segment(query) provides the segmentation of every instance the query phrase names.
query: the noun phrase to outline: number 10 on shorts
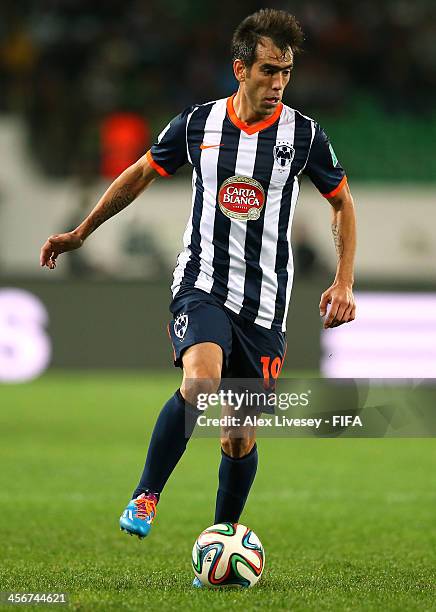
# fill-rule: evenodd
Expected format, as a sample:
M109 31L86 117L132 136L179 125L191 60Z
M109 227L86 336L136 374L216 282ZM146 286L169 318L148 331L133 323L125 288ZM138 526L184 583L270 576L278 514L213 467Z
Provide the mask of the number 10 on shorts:
M265 388L269 386L270 378L271 378L275 381L279 377L283 364L283 360L278 356L272 359L268 356L262 356L260 360L262 365L264 384Z

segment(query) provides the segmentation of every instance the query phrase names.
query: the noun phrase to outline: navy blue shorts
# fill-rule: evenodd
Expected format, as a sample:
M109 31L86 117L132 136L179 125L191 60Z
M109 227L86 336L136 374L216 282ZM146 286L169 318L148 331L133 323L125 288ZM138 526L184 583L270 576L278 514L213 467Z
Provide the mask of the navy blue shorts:
M213 342L221 347L224 355L222 376L229 378L254 378L266 380L270 383L277 379L283 364L286 350L286 333L280 330L264 328L251 322L226 308L211 295L199 289L182 289L175 297L170 306L173 317L167 328L173 345L175 366L182 367L182 356L184 351L191 346L203 342Z

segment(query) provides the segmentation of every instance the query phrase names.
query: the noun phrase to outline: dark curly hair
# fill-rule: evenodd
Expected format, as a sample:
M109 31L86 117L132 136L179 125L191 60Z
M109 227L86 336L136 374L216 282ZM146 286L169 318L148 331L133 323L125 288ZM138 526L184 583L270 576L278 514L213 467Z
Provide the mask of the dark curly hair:
M251 67L256 60L256 47L262 36L270 38L277 47L284 53L290 48L294 54L300 51L304 38L302 30L298 22L294 16L287 12L282 10L268 9L262 9L245 18L236 29L233 36L231 46L232 60L238 59L242 60L247 67Z

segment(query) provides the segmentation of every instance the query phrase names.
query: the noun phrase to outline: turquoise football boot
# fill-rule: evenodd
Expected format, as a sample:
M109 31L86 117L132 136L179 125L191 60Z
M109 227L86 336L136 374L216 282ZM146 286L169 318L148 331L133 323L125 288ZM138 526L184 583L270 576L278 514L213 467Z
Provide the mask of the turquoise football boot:
M156 496L152 494L147 494L143 493L135 499L131 500L126 508L120 518L120 529L132 535L136 535L141 540L148 535L150 531L152 523L156 516L156 507L158 500Z

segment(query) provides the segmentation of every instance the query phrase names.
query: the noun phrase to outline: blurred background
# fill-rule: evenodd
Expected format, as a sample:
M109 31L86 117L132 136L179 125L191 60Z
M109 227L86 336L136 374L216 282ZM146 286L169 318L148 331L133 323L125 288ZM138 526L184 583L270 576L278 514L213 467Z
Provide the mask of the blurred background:
M124 0L93 4L82 0L21 0L0 5L0 368L0 382L24 381L38 376L46 369L155 369L171 367L171 347L166 335L170 279L190 209L189 167L170 180L159 180L132 206L97 231L79 252L61 257L55 273L38 267L39 249L49 234L73 229L88 212L113 178L145 152L168 121L190 104L228 96L235 91L229 48L233 30L245 16L262 7L282 8L296 14L306 35L304 51L298 58L284 102L317 119L326 130L345 169L356 201L359 225L356 288L360 306L355 324L322 333L318 313L319 296L331 283L335 268L335 254L330 231L329 206L308 181L303 187L292 233L296 275L289 319L287 368L323 373L328 376L359 376L436 377L436 262L435 203L436 161L436 9L432 0L345 1L297 0L290 2L222 1L210 4L197 0Z

